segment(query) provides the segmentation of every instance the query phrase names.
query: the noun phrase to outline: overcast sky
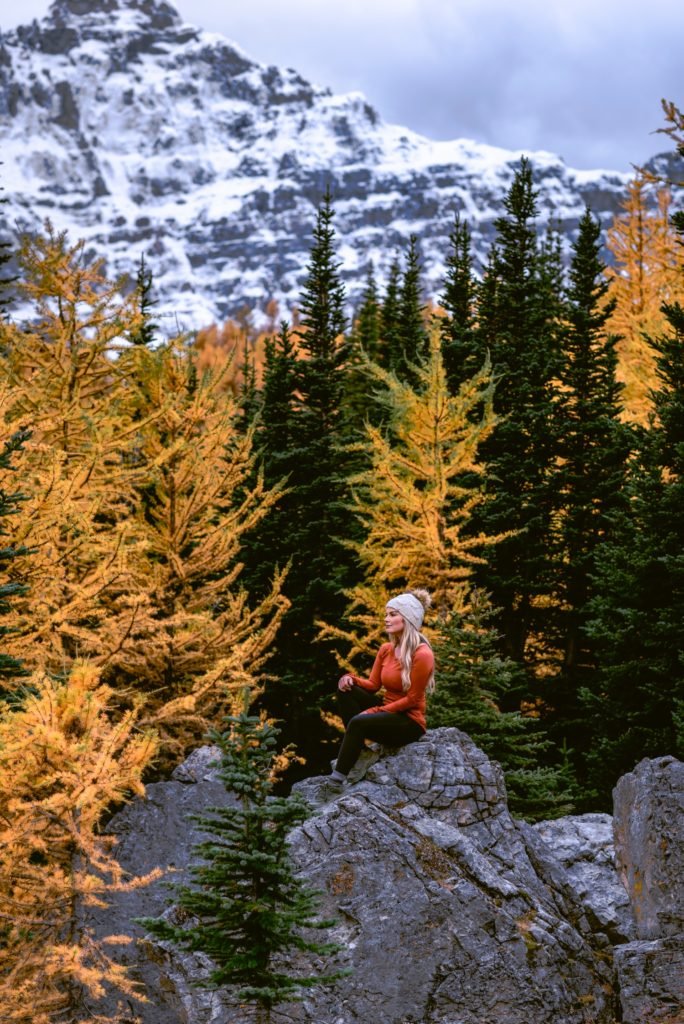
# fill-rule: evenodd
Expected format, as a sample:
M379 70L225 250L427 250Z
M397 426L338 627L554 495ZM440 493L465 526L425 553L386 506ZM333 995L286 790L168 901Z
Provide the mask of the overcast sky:
M258 61L296 68L306 77L339 92L361 89L386 121L405 125L434 139L466 137L512 149L546 149L560 154L572 167L625 169L670 146L668 140L651 132L662 126L661 96L684 104L684 2L677 0L357 0L176 0L175 5L186 20L232 39ZM0 26L4 29L46 14L49 0L0 0Z

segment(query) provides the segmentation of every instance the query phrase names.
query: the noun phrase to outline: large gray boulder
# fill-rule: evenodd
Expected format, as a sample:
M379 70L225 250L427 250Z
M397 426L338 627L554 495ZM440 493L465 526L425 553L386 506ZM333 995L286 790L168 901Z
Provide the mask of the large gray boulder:
M638 938L648 940L684 933L684 856L684 764L672 756L641 761L633 770L618 781L614 791L614 830L617 865L634 911Z
M374 763L349 792L323 806L293 834L292 853L307 875L324 893L324 913L338 917L336 937L344 946L338 962L354 972L332 989L314 989L301 1006L288 1011L292 1020L338 1022L374 1021L378 1024L539 1024L612 1021L611 972L605 958L592 944L590 925L561 868L532 828L510 818L501 770L484 755L466 735L455 729L440 729ZM318 783L311 779L300 787L315 803Z
M128 967L147 1002L131 1006L131 1016L137 1015L144 1024L197 1024L200 1019L187 1014L189 978L185 985L177 985L169 978L168 965L176 959L162 946L145 941L145 930L134 921L138 917L160 915L166 911L171 897L169 883L187 880L192 848L203 838L192 817L213 806L226 804L228 799L224 786L219 780L216 766L220 753L219 749L207 746L197 750L174 771L170 780L147 785L144 799L134 800L113 817L106 830L117 839L117 857L129 877L141 877L159 868L163 873L162 878L151 885L116 894L107 908L85 908L82 913L82 923L102 938L108 935L128 935L135 941L112 951L118 961ZM116 1001L112 994L97 1009L105 1015L112 1015ZM196 973L199 978L201 964Z
M615 948L615 961L623 1024L684 1024L684 832L684 764L671 756L641 761L633 771L620 779L614 791L614 830L617 865L634 911L638 939Z
M536 823L533 827L548 845L554 857L558 859L567 873L568 882L599 937L603 933L607 943L613 944L633 940L636 936L634 916L627 892L616 869L612 816L604 813L588 813L581 815L569 815L558 819Z
M615 948L615 962L619 981L622 1024L684 1024L684 935L649 941L639 940Z
M501 770L465 735L455 729L439 729L401 750L364 755L354 784L331 800L322 780L308 780L298 787L316 808L311 818L292 833L292 855L303 876L321 891L321 914L337 920L329 935L342 948L325 963L291 962L295 970L350 968L353 973L332 985L311 989L302 1003L287 1005L281 1018L304 1024L538 1024L613 1024L613 970L603 934L596 942L589 917L562 864L536 829L509 816ZM136 1009L144 1024L236 1024L250 1017L225 996L195 987L206 971L206 961L151 940L130 919L163 912L170 897L161 882L143 890L121 895L107 912L90 911L100 935L125 932L141 940L122 954L147 995L147 1003ZM123 809L112 822L124 868L134 874L172 866L174 879L185 878L191 847L200 837L186 816L227 799L211 765L213 750L198 751L168 782L148 787L147 798Z

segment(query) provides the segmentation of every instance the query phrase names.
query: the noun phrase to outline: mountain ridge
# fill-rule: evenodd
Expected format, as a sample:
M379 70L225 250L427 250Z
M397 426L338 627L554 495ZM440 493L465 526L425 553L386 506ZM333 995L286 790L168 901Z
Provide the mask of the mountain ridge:
M0 36L0 121L4 135L2 182L11 201L9 227L14 233L39 230L45 217L106 259L108 273L132 276L142 253L154 271L161 312L178 316L182 327L192 328L228 317L247 305L258 314L273 297L287 310L296 305L306 267L316 209L328 185L334 197L341 269L353 306L363 288L367 263L372 259L382 282L394 257L416 233L422 250L426 296L439 297L450 232L456 212L470 222L477 262L481 265L494 234L494 223L523 151L509 151L463 139L435 143L401 126L387 125L362 93L335 94L306 80L294 70L258 63L229 40L186 23L167 0L55 0L45 18ZM615 171L575 171L552 153L528 154L539 190L539 230L554 219L569 242L587 203L606 224L619 207L630 175Z

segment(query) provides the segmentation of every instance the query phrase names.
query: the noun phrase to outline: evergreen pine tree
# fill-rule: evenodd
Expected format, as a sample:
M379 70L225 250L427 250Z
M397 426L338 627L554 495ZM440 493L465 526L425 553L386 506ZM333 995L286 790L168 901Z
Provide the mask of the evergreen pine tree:
M595 553L612 535L614 516L625 504L625 468L630 446L629 430L620 423L622 389L616 379L616 337L606 332L615 302L605 299L609 286L603 274L604 266L600 258L600 225L587 210L580 223L570 268L559 378L558 414L563 427L558 446L560 459L555 474L558 503L559 540L563 556L558 561L557 586L559 645L563 653L562 672L550 685L548 699L553 708L554 728L572 738L573 747L581 753L590 743L578 702L578 688L596 671L595 655L585 630L588 604L594 595Z
M242 360L240 366L240 379L237 398L238 412L236 424L241 433L248 433L253 427L261 405L257 384L257 374L253 346L246 331L243 340Z
M135 294L141 321L129 333L129 339L132 344L148 346L153 343L159 326L154 322L152 310L158 301L153 298L153 274L147 265L143 253L141 255L136 278Z
M439 624L432 640L439 669L437 687L428 704L428 727L454 726L467 733L487 755L500 763L504 771L509 805L513 813L529 820L538 820L567 814L572 808L572 787L566 766L545 766L545 756L550 744L537 719L522 716L519 711L503 711L501 701L511 690L519 690L524 686L521 665L499 654L499 637L492 621L494 613L484 593L474 589L469 596L468 605Z
M428 348L428 338L424 320L424 305L421 293L421 264L417 238L412 234L406 258L406 264L399 293L398 337L400 349L399 363L393 367L400 378L405 379L410 383L414 383L416 379L415 366L426 357Z
M344 429L351 439L358 438L363 434L365 422L378 416L378 405L372 398L372 380L367 370L366 364L368 360L377 360L379 356L380 336L380 309L372 262L368 267L367 281L360 308L349 337L348 361L343 398L343 409ZM356 462L363 462L363 453L359 447Z
M28 553L24 546L17 546L5 539L11 532L7 527L5 521L6 517L19 515L25 496L15 488L14 480L10 488L6 487L6 480L13 471L12 458L15 453L20 450L30 435L28 431L22 430L15 433L5 441L0 457L0 545L0 573L4 579L0 586L0 641L14 630L9 619L9 614L12 610L12 598L27 593L28 587L18 580L12 578L11 568L15 559ZM0 703L12 695L14 688L13 684L20 677L26 675L26 670L20 660L4 651L0 651Z
M245 565L244 576L245 585L249 592L262 597L269 591L274 573L287 568L291 552L287 538L295 513L295 499L292 489L288 485L299 457L295 407L298 382L298 360L293 336L286 321L282 321L279 335L266 339L263 381L259 396L259 416L254 425L254 443L259 468L263 475L264 484L268 489L281 488L277 501L267 514L247 535L241 555Z
M339 620L345 607L344 590L352 578L352 557L345 543L350 525L349 452L344 430L342 403L347 372L348 346L342 335L345 327L344 292L335 255L332 199L328 190L317 217L307 275L301 299L301 326L296 330L301 357L297 360L296 398L293 445L288 486L292 491L291 516L282 522L282 556L290 561L286 593L292 603L279 632L277 678L266 695L270 712L287 720L288 738L306 751L313 742L312 723L318 721L320 704L329 695L337 667L331 644L317 640L317 620ZM319 753L317 741L314 756Z
M369 359L378 360L381 331L381 310L373 265L371 261L368 266L366 284L357 318L355 333L362 351Z
M542 647L548 627L548 602L553 580L553 493L548 476L555 459L556 422L552 386L557 373L557 328L555 304L549 302L549 274L541 262L535 229L536 197L530 164L523 159L505 201L506 214L497 220L498 241L493 248L480 293L478 335L480 350L490 352L496 385L495 408L500 418L496 429L483 445L481 456L487 468L488 497L473 517L474 528L490 536L510 531L509 538L487 549L486 564L478 573L479 580L500 612L500 628L507 655L518 661L537 662L546 655Z
M482 364L482 352L475 335L475 314L476 284L473 272L471 248L471 237L468 225L457 216L450 237L450 250L446 263L446 277L444 291L440 301L447 314L441 323L442 351L450 392L454 395L462 383L473 376Z
M238 1000L256 1005L257 1020L269 1021L274 1004L302 998L302 990L338 979L342 972L307 974L302 954L331 955L338 947L305 937L305 930L327 928L334 922L317 919L317 893L297 877L289 856L288 832L308 818L308 808L299 796L277 797L272 794L277 731L268 723L245 712L229 718L227 731L210 733L221 754L219 775L228 793L238 797L238 806L221 806L193 819L210 838L193 848L192 886L177 886L177 905L192 917L190 923L175 924L166 917L140 920L157 937L191 951L205 953L213 964L203 985L213 989L230 987Z
M619 517L613 538L597 552L596 589L588 630L597 651L600 666L596 678L587 682L581 697L592 728L591 745L587 758L590 775L604 805L609 806L611 790L619 776L633 767L641 758L665 755L684 756L684 455L684 307L677 303L664 307L671 331L653 342L660 386L653 396L657 419L649 431L644 432L631 484L629 509Z
M387 285L381 311L381 341L378 362L385 369L396 371L400 365L402 353L402 343L400 331L400 292L401 270L399 259L395 257L390 266Z

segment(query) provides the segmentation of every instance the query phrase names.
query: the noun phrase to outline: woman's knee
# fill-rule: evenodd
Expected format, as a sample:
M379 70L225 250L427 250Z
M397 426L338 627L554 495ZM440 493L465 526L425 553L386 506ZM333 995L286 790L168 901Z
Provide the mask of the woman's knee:
M359 713L350 718L346 727L347 731L350 731L356 733L362 732L368 721L369 716L363 713Z

